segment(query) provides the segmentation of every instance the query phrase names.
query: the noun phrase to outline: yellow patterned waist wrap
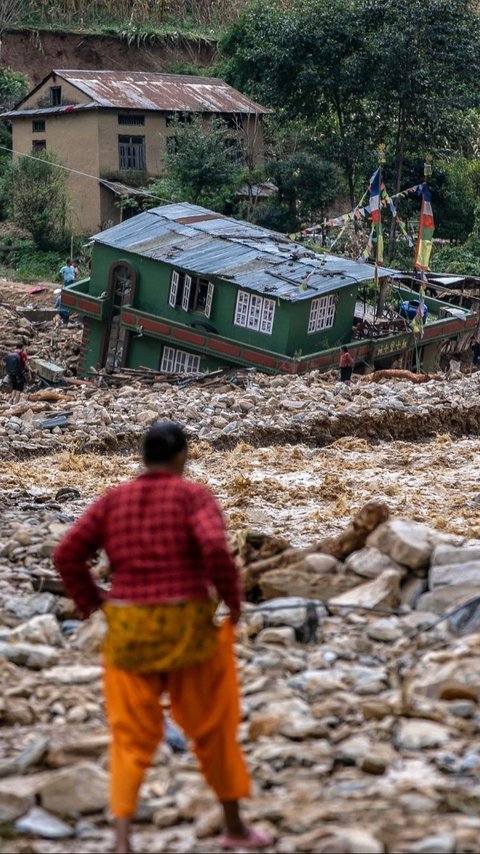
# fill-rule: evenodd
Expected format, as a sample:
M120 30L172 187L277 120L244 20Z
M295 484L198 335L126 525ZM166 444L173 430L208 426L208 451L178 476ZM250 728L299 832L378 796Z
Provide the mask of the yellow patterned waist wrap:
M127 605L106 603L103 608L108 627L103 649L105 660L111 666L140 673L165 672L187 667L204 661L213 656L218 644L218 629L213 620L217 605L215 601L190 601L183 603L163 603L155 605Z

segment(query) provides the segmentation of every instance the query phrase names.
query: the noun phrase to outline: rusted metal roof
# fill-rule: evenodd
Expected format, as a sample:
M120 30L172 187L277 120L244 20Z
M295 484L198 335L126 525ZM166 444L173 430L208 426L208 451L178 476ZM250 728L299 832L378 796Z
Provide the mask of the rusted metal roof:
M178 203L158 207L133 217L119 225L93 236L95 242L157 260L187 272L208 277L215 276L238 286L291 301L304 300L362 282L374 280L374 266L331 255L314 252L280 234L249 223L222 216L202 207L185 203ZM394 271L379 267L379 276L392 275Z
M35 108L23 110L19 109L0 114L0 118L10 118L24 117L22 118L34 117L40 115L45 116L63 114L88 110L96 109L96 105L92 102L87 102L73 105L61 105L53 107Z
M123 109L198 112L267 114L271 111L246 97L220 79L197 76L139 72L98 71L80 70L60 70L52 71L53 78L61 78L78 89L99 107Z

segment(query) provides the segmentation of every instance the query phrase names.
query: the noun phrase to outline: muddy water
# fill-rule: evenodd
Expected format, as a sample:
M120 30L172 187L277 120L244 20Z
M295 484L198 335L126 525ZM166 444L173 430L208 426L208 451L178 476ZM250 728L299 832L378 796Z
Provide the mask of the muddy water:
M205 443L192 446L189 474L192 478L208 485L221 500L232 528L249 527L284 536L297 545L304 545L319 537L332 534L343 527L355 511L371 498L384 499L394 513L427 522L437 528L470 537L480 537L480 439L453 439L448 436L440 436L433 440L422 443L391 442L374 445L362 439L344 438L323 449L299 446L256 448L240 443L230 451L215 451ZM131 477L141 469L139 459L134 456L105 456L62 453L37 460L5 463L0 474L0 489L13 497L53 495L60 487L73 486L80 490L82 502L69 508L74 512L108 487Z

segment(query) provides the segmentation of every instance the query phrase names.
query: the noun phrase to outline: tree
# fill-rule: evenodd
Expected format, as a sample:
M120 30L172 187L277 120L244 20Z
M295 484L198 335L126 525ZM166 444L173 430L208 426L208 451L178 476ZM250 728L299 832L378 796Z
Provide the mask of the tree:
M209 207L223 207L239 186L243 177L242 162L234 163L237 153L241 158L241 142L236 135L231 135L224 121L212 119L206 123L200 115L194 116L188 114L183 118L178 119L174 127L174 136L169 138L173 141L172 150L166 154L167 177L173 186L173 192L188 201L194 203L202 203Z
M25 75L10 68L6 67L0 69L0 112L5 112L11 110L20 101L25 97L29 89L29 83L28 79Z
M56 168L60 161L53 152L45 151L31 157L22 156L13 161L4 180L11 189L12 214L16 223L30 232L35 243L41 249L57 248L65 243L68 205L66 187L67 175L63 169Z
M369 147L370 122L364 107L364 96L371 71L358 61L367 35L357 0L297 0L285 7L275 0L260 0L243 14L222 39L220 45L224 60L223 71L230 83L276 109L283 119L305 118L314 126L322 125L324 140L329 147L328 155L336 157L345 170L349 186L350 203L354 206L356 191L356 166Z
M385 142L395 161L393 189L400 189L405 157L418 149L455 148L460 144L465 146L465 126L458 128L452 114L479 105L480 12L477 4L468 0L410 0L406 4L393 0L296 0L286 5L279 0L261 0L243 14L221 41L225 72L229 81L276 109L283 118L306 117L316 129L321 124L324 135L324 156L328 159L335 157L347 173L351 204L355 202L357 174L364 182L373 166L373 153L379 142Z
M272 177L279 189L279 202L288 205L292 216L311 221L323 217L329 205L335 200L342 186L342 176L338 168L335 164L321 160L315 154L303 151L275 161L270 161L267 165L268 174Z

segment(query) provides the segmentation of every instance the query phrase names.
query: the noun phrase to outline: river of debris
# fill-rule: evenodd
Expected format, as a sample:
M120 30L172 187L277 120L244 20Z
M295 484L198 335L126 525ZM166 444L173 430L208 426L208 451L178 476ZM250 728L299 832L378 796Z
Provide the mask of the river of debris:
M254 792L247 814L276 837L273 851L327 854L480 852L480 613L476 603L438 624L445 611L480 595L478 376L443 378L417 387L401 380L377 384L357 380L349 390L314 374L298 379L248 375L206 386L135 385L115 391L92 384L32 392L16 409L0 402L0 446L4 461L0 475L0 667L2 677L0 771L0 852L98 852L111 850L106 784L108 738L100 696L100 618L81 625L52 568L51 555L58 537L96 494L139 471L138 439L146 425L156 417L176 417L187 425L192 437L190 476L211 486L224 505L249 600L239 634L238 652L243 694L240 736L253 774ZM171 729L143 788L134 842L135 850L145 852L216 852L219 815L180 733ZM318 626L308 616L307 601L329 601L317 607ZM52 331L31 329L31 348ZM101 559L94 570L103 581L108 571ZM351 604L377 608L380 613L350 608ZM261 611L259 601L278 610ZM61 335L79 336L74 328Z

